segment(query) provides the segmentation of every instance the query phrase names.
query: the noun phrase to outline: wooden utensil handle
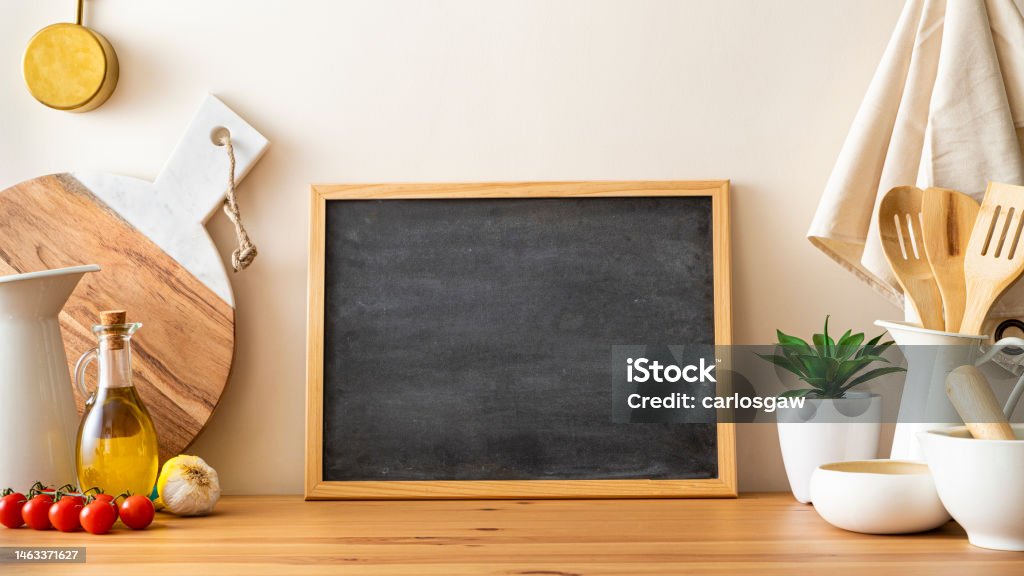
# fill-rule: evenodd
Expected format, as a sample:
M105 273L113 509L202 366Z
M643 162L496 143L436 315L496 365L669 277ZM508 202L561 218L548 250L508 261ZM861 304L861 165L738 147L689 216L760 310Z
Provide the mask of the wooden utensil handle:
M931 330L943 330L945 325L942 314L943 308L942 300L933 276L926 279L907 281L904 286L904 294L906 299L916 312L924 328Z
M967 299L964 313L960 328L960 334L979 335L990 310L999 293L993 293L988 282L975 282L968 278L966 285L966 293Z
M946 379L946 392L951 402L965 423L972 436L977 439L996 440L1014 440L1015 436L985 377L979 369L971 364L952 370Z

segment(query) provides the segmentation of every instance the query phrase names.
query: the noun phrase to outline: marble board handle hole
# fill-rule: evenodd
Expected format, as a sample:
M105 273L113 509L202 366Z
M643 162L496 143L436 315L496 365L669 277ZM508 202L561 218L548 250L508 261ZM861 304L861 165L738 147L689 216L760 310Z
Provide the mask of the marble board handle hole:
M217 126L212 129L210 135L211 140L214 145L219 147L224 145L225 141L225 138L230 138L231 135L229 130L223 126Z

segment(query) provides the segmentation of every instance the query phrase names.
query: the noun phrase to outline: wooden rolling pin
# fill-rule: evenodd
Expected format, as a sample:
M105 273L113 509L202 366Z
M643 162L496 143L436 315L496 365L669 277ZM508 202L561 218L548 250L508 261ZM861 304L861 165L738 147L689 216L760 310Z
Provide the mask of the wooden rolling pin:
M971 435L976 439L995 440L1016 440L1015 435L996 399L985 376L978 368L972 365L965 365L955 369L946 377L946 392L952 404L965 423Z

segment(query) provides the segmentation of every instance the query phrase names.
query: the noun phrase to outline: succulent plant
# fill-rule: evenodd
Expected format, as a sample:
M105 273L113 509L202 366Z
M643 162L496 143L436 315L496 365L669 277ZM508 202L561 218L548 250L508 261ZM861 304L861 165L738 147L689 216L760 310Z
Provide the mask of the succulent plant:
M813 335L811 343L777 330L778 346L776 354L756 354L761 358L793 374L812 387L786 391L781 397L843 398L850 389L886 374L906 371L903 367L891 366L880 367L864 372L871 365L877 363L890 363L882 355L894 342L880 342L884 332L866 342L864 333L853 334L849 329L836 342L828 333L829 316L826 316L823 333Z

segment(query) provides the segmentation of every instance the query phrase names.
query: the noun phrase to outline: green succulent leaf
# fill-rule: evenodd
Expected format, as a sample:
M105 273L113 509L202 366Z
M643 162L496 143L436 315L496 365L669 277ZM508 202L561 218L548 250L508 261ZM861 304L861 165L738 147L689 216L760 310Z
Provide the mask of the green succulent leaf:
M800 363L805 373L808 377L825 379L828 375L828 365L823 357L815 355L808 355L803 354L794 356Z
M777 330L777 336L779 344L785 348L793 348L803 352L808 352L812 351L810 345L805 341L797 337L791 336L784 333L780 330Z
M888 348L895 343L892 341L889 341L873 347L870 352L871 355L878 356L885 352Z
M814 344L817 354L821 356L825 356L828 355L827 342L825 335L820 333L812 334L812 343Z
M863 374L841 388L840 392L845 392L858 385L887 374L899 372L906 372L905 368L893 366L874 369Z
M834 348L835 344L831 337L829 336L828 331L828 325L830 317L831 316L827 315L825 320L823 332L824 339L825 343L825 347L826 355L830 355L834 352Z
M823 378L809 378L805 377L800 379L802 380L810 385L817 391L824 391L827 387L827 381Z
M777 355L757 354L757 356L778 366L800 377L805 375L801 367L792 359L788 357Z
M816 392L812 389L797 389L795 390L789 390L779 395L779 397L786 398L798 398L807 396L807 395Z
M864 334L860 333L851 335L849 330L843 338L841 338L837 346L837 356L842 360L846 360L858 352L864 339Z
M842 362L835 378L835 383L841 386L858 372L870 365L874 360L869 357L863 357L847 360Z

